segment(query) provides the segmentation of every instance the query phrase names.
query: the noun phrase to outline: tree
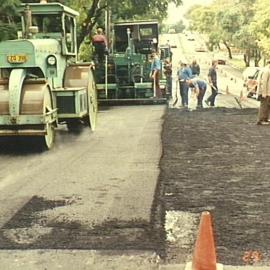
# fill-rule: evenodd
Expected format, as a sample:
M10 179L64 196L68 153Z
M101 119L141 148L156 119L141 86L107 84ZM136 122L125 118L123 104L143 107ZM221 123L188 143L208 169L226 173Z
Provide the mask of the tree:
M232 56L231 47L232 45L236 46L244 52L244 59L246 66L249 66L251 57L254 57L255 65L257 65L261 58L261 52L258 41L258 35L255 30L258 26L261 30L266 21L260 23L256 20L253 20L255 11L254 7L256 6L253 0L214 0L213 4L209 7L201 6L193 6L188 12L187 17L191 22L191 29L207 34L209 38L208 47L211 49L221 42L226 46L228 52L228 56L231 60ZM259 10L263 11L267 5L268 11L263 14L265 14L265 19L268 19L266 15L270 12L267 0L256 0L261 2L261 7L257 9L257 14ZM261 40L265 36L261 32L260 36ZM253 27L251 23L253 21ZM267 46L264 41L263 43Z
M270 57L270 41L269 43L270 37L270 17L269 19L270 9L269 2L266 0L257 0L255 5L254 6L255 10L255 14L250 26L250 29L253 34L254 38L256 42L263 52L264 53L266 57Z
M243 58L246 66L250 66L250 61L252 56L254 58L255 66L258 66L259 62L261 58L261 51L256 40L257 40L257 36L255 31L252 30L251 25L251 21L253 20L254 16L254 9L255 5L253 0L239 0L239 2L237 6L237 8L241 14L243 22L239 30L235 33L233 38L234 40L234 44L244 52Z
M222 9L224 10L218 12L217 16L218 24L220 27L222 39L223 44L225 45L228 51L228 55L229 59L232 59L231 44L232 42L233 44L233 38L236 33L240 30L241 26L243 23L243 19L240 12L237 8L233 8L235 9Z
M199 32L208 35L208 40L207 44L208 48L212 51L215 47L218 47L221 39L222 38L221 31L218 24L217 25L216 17L217 15L215 10L212 5L211 7L198 5L195 5L189 9L186 15L186 17L190 22L190 27L189 25L190 30Z
M94 28L99 21L103 21L99 19L104 18L105 9L110 9L112 14L114 14L114 20L128 20L144 18L145 19L151 19L155 18L161 21L167 16L167 9L169 3L174 3L179 6L182 2L182 0L126 0L122 1L116 0L80 0L75 2L70 3L72 7L80 12L80 16L79 20L80 30L78 41L79 45L83 41L85 37L91 35ZM104 19L103 22L104 25Z
M97 24L104 26L104 14L106 9L110 9L115 18L113 19L118 20L147 19L157 19L161 22L167 15L167 10L169 3L173 3L178 6L178 5L182 4L182 0L125 0L121 1L117 0L79 0L75 1L71 0L57 0L55 1L66 5L78 11L80 15L78 19L78 46L88 37L92 35L93 30ZM0 0L1 7L0 12L7 6L10 10L6 10L3 14L9 14L13 19L15 8L13 11L11 7L16 7L21 1L25 3L32 2L39 2L39 0ZM48 2L56 2L53 0L48 0Z
M17 14L15 9L19 6L20 2L19 0L0 0L0 41L8 39L12 39L16 38L17 27L15 18Z
M175 25L174 27L176 31L176 33L182 33L186 27L185 26L183 20L179 20Z

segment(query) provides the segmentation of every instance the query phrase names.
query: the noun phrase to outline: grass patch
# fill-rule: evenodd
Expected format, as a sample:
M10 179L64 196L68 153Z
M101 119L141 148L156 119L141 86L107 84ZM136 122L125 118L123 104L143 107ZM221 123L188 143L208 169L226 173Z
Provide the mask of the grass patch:
M240 69L238 70L243 71L246 67L244 61L242 59L238 59L235 58L231 59L227 59L228 64L234 67L235 68Z

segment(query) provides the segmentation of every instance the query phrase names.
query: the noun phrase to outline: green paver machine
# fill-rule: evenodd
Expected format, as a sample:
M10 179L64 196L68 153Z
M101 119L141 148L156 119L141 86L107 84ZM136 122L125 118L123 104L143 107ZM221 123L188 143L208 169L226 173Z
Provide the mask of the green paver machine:
M22 29L20 36L17 40L4 41L0 43L0 136L40 136L43 145L48 149L54 144L55 127L59 124L64 123L72 130L82 123L87 123L93 129L95 128L97 109L97 98L94 78L91 64L85 64L77 63L76 22L77 12L59 3L47 3L43 1L40 3L22 4L19 10L21 15Z
M160 103L166 102L165 88L166 82L161 76L161 88L163 93L162 97L157 98L156 92L150 77L151 67L151 62L150 55L153 50L158 50L158 21L137 21L133 22L121 22L113 24L112 39L112 45L110 49L110 53L108 57L106 57L105 63L98 63L96 66L96 78L99 102L115 102L117 103L121 101L126 102L130 101L132 103L138 102L147 103L149 102Z

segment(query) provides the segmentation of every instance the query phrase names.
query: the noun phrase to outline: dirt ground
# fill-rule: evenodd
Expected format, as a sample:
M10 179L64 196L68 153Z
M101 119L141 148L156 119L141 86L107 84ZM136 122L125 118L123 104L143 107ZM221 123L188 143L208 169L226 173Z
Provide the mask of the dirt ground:
M258 264L269 265L270 237L269 231L270 219L270 147L270 127L255 125L257 109L248 109L211 108L200 111L188 112L170 108L165 118L162 137L163 149L163 156L161 160L161 167L160 182L162 193L160 197L166 211L174 210L199 214L206 209L212 213L217 248L218 261L224 264L237 265L252 264L253 260L246 262L242 257L248 252L258 251L260 255ZM181 254L172 248L167 247L167 260L171 262L178 262L186 258L192 250L192 242L188 248Z

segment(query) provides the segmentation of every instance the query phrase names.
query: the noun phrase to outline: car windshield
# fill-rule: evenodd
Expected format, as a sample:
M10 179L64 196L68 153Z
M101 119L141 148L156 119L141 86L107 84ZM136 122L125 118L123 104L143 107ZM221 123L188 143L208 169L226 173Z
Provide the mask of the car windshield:
M249 77L254 76L255 76L256 72L260 69L257 67L249 67L245 69L243 73L244 80L245 79Z
M62 25L61 20L61 16L55 14L53 15L33 15L32 20L32 21L33 26L38 26L38 29L40 33L57 33L62 32L61 25Z

